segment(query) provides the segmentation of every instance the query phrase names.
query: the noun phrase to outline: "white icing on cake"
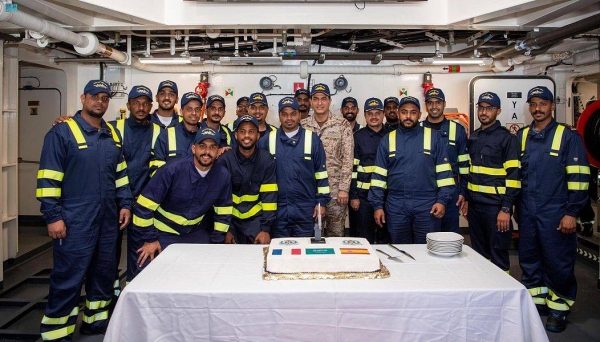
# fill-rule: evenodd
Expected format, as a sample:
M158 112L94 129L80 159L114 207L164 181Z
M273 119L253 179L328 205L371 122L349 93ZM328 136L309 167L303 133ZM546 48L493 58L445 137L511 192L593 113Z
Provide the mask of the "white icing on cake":
M380 270L380 261L374 250L365 238L327 237L326 243L312 244L310 238L280 238L272 239L268 250L266 265L266 271L273 273L298 273L311 272L326 273L349 272L375 272Z

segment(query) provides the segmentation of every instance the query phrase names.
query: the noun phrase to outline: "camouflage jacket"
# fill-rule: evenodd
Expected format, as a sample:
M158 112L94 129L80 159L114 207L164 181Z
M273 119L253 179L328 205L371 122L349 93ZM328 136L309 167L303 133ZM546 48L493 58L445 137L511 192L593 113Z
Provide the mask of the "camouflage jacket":
M302 120L301 124L303 128L308 129L316 133L320 138L323 144L326 154L326 166L329 178L330 194L332 199L337 199L338 190L349 192L352 174L354 146L353 133L349 123L344 118L334 115L330 112L327 120L321 127L317 122L314 115L308 117Z

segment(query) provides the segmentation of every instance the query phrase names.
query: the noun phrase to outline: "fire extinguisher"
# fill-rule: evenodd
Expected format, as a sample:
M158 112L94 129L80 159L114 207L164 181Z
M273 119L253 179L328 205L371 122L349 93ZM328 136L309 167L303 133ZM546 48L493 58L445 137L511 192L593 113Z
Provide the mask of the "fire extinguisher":
M430 72L426 72L423 76L423 81L422 85L423 91L424 96L430 89L434 88L434 85L432 81L432 75Z
M200 121L202 121L203 120L206 109L206 102L208 91L208 87L209 89L210 85L208 81L209 77L208 76L208 72L202 72L200 76L200 80L198 84L195 89L195 93L202 97L203 101L203 105L202 110L200 116Z

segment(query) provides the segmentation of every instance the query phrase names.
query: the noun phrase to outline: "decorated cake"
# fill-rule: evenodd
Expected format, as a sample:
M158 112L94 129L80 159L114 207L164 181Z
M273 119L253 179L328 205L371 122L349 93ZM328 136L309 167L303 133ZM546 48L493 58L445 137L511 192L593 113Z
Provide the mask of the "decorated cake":
M381 268L379 259L369 242L363 238L327 237L325 243L313 244L310 238L277 238L271 240L266 259L266 271L272 273L310 273L367 272L378 272Z

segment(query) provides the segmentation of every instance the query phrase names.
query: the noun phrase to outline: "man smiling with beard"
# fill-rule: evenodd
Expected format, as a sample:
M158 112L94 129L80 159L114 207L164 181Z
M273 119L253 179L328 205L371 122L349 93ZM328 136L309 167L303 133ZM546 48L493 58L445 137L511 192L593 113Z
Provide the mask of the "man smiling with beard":
M259 122L254 116L244 115L237 119L234 125L237 148L226 152L218 158L218 163L225 166L231 174L234 207L233 210L232 227L227 233L224 243L259 244L268 244L270 240L270 232L276 218L277 200L277 190L275 161L269 152L256 147L259 136Z
M347 97L342 100L341 108L340 111L342 115L349 123L352 128L352 132L354 133L363 127L360 124L356 122L356 118L358 114L359 110L356 99L352 97Z
M157 104L158 102L158 107L150 117L150 121L158 125L162 128L174 127L180 122L182 121L182 117L176 114L174 108L178 101L178 88L176 83L166 79L159 84L156 99Z
M133 229L138 230L145 244L138 250L139 256L137 262L142 268L167 246L174 243L211 243L215 234L225 235L230 227L232 208L232 198L230 174L224 166L214 164L218 149L218 134L213 128L204 128L198 132L191 147L192 155L174 160L158 170L139 196L134 210ZM214 209L214 227L208 227L202 224L204 216Z
M399 104L400 127L382 138L378 148L368 196L369 201L373 207L375 222L380 228L387 222L392 243L413 243L422 244L426 243L426 233L440 231L441 221L454 193L455 183L443 141L438 132L427 127L418 126L418 120L421 114L419 100L413 97L404 97Z
M176 126L167 128L166 130L162 130L153 148L154 157L150 163L150 169L151 175L154 175L156 169L163 166L167 162L175 158L191 154L190 146L191 146L199 128L199 123L202 106L202 99L198 94L191 92L183 94L181 103L182 107L183 121Z

